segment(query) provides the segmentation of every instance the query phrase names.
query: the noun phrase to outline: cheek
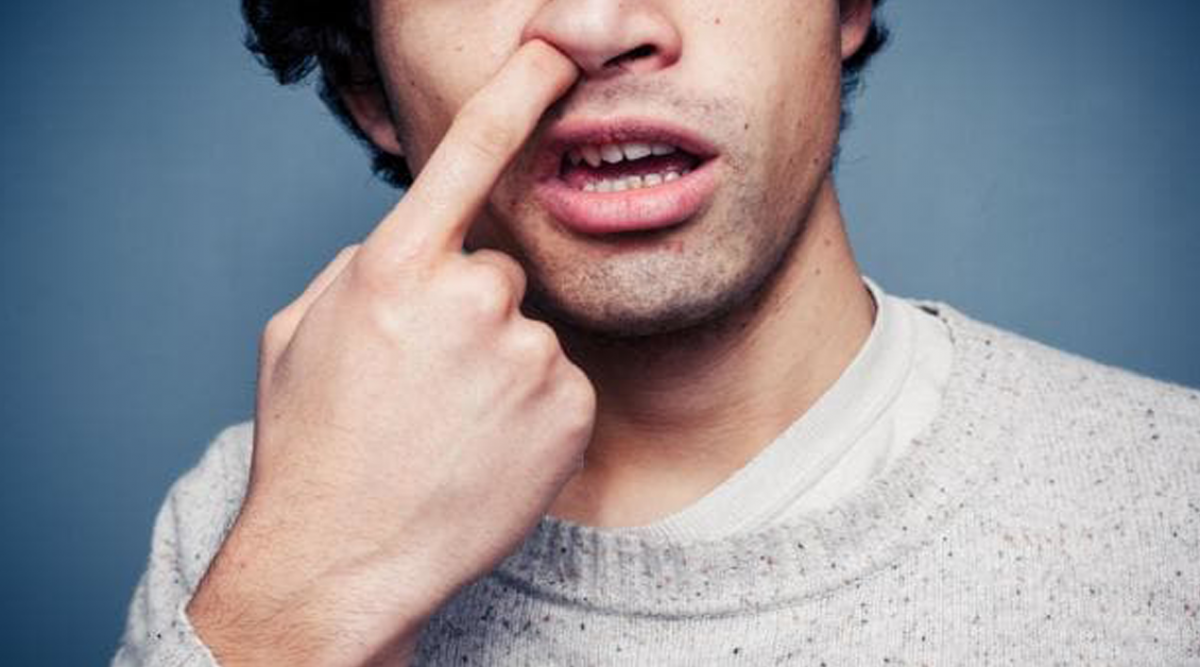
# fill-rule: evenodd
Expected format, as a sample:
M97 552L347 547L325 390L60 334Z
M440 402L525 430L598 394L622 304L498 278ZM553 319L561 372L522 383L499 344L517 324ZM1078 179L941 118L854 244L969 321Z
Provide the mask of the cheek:
M779 61L785 65L775 72L776 80L769 98L773 101L763 110L772 136L779 139L770 145L774 153L771 160L774 169L797 177L814 172L822 173L829 167L837 141L840 112L840 61L835 42L823 34L802 34L797 39L811 40L807 48L798 48L789 54L792 58Z
M418 171L435 148L459 109L497 70L515 47L516 40L504 38L505 30L515 35L520 35L518 28L486 22L478 17L491 15L488 10L469 12L459 9L452 22L443 16L452 9L438 2L395 10L404 20L386 16L376 23L377 62L411 167ZM464 20L462 16L475 16L478 20ZM485 30L477 23L488 24Z
M400 138L411 167L417 171L434 149L468 95L461 88L460 82L438 74L447 66L445 60L428 62L426 53L410 55L399 53L381 62L390 104L399 130Z
M745 153L741 166L755 178L766 178L779 188L827 165L836 139L839 108L840 62L836 3L819 0L756 0L756 11L725 7L713 9L709 19L697 24L690 36L698 43L737 44L737 48L702 51L697 57L705 60L701 71L724 82L723 88L738 98L745 112L745 120L727 128L742 140L737 144Z

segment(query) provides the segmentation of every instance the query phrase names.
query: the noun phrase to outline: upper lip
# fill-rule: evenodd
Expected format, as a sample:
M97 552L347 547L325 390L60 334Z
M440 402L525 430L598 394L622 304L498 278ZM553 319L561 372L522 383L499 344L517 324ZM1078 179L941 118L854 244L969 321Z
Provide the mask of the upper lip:
M715 157L718 153L713 143L692 130L667 121L645 118L623 118L619 119L573 119L556 123L547 133L539 152L537 174L539 180L556 177L566 152L574 148L589 145L597 146L630 142L656 142L670 144L704 161Z

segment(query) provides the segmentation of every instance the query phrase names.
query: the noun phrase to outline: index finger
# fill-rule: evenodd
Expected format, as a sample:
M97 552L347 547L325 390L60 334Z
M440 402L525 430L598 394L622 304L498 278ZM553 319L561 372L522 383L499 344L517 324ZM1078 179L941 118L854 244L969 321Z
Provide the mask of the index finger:
M415 239L421 246L459 253L467 230L505 168L526 140L547 108L566 91L579 74L571 60L543 41L533 39L517 50L488 83L470 98L457 114L449 129L404 197L363 242L363 250L371 254L401 247L411 248Z

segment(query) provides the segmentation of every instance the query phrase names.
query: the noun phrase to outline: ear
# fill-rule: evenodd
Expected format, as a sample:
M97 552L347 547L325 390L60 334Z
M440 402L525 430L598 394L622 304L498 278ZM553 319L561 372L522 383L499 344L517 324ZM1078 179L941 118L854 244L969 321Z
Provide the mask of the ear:
M849 59L860 49L866 38L871 24L874 6L874 0L839 0L841 28L841 56L843 61Z
M368 139L380 150L399 157L403 155L403 151L390 110L390 106L383 92L382 86L375 83L353 86L339 86L338 92L347 110L364 136Z

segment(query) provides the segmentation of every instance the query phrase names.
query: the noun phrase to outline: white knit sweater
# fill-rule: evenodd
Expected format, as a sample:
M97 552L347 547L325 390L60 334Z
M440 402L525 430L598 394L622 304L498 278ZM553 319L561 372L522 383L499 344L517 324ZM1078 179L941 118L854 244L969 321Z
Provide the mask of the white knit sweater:
M621 534L546 517L519 549L491 574L465 589L432 620L422 639L418 663L433 665L956 665L1007 664L1200 665L1200 393L1077 358L971 320L943 304L933 304L954 338L954 361L940 412L928 431L882 474L831 508L800 516L795 522L728 539L684 542ZM250 457L251 429L246 423L223 432L197 467L174 485L155 524L150 562L132 602L126 634L114 665L209 665L213 658L193 633L182 610L241 505Z

